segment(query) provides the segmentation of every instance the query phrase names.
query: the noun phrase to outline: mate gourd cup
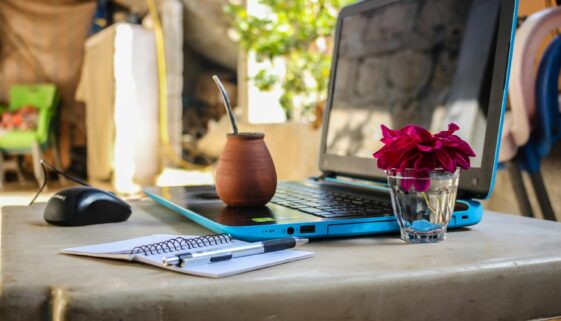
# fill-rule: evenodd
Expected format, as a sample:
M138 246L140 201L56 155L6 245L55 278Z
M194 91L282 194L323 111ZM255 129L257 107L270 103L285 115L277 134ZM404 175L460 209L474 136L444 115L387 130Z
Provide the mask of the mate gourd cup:
M267 204L275 194L277 182L277 177L274 164L268 149L264 141L264 133L239 133L237 134L228 134L226 144L218 162L216 173L216 191L221 200L229 206L236 207L244 207L261 206Z

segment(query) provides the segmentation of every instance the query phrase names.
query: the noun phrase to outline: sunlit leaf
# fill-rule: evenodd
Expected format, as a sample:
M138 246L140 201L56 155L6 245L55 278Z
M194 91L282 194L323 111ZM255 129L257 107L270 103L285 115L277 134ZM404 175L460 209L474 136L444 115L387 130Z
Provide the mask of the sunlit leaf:
M274 85L280 82L283 92L279 101L288 118L296 117L294 111L299 111L301 119L310 119L315 107L325 100L331 62L330 40L327 40L325 48L321 49L316 42L318 38L323 37L331 38L335 28L337 15L340 9L354 0L258 0L261 4L268 8L271 14L264 17L257 17L248 15L247 10L241 5L229 4L225 6L225 12L233 18L232 26L240 36L239 44L246 51L252 51L258 61L273 60L279 57L284 58L286 63L286 71L284 79L279 79L267 69L261 70L251 79L260 90L271 90ZM307 97L314 97L311 102Z

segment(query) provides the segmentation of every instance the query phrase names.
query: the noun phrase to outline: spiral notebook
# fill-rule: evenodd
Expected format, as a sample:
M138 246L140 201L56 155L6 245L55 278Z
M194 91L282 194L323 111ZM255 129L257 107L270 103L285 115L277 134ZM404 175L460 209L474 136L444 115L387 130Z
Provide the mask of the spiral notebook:
M157 234L148 236L120 241L65 249L59 251L65 254L86 256L135 261L182 273L215 278L224 277L306 258L312 257L314 253L292 249L236 258L232 260L188 267L170 266L163 266L162 261L163 256L168 256L193 249L199 250L207 250L237 246L248 242L232 239L228 234L221 234L201 236L182 236L166 234Z

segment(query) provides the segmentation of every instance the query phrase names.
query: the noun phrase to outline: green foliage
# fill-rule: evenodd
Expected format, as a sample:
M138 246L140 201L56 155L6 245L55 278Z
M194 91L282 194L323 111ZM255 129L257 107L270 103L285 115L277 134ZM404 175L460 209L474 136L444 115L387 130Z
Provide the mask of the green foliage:
M272 61L278 57L284 58L286 65L286 72L283 80L266 69L261 70L251 79L260 90L269 90L275 85L280 83L283 93L279 101L286 112L287 118L310 119L313 114L313 109L325 100L331 63L332 37L335 27L337 14L341 8L355 0L257 0L270 11L265 17L250 16L243 5L230 4L226 5L226 12L234 18L233 26L240 38L239 42L245 50L255 53L257 61Z

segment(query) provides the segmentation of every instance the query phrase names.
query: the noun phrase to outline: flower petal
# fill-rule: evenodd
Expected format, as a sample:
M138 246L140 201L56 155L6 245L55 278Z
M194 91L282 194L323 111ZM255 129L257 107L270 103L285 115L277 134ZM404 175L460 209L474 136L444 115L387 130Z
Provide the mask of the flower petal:
M456 167L455 163L448 153L444 150L441 150L436 153L436 158L438 162L442 168L449 172L453 172L455 171Z
M470 167L470 161L468 156L465 156L453 150L450 150L449 154L451 158L452 158L456 165L464 169L469 169Z
M420 144L417 144L417 147L420 151L425 152L429 152L433 151L433 147Z
M404 127L400 130L402 134L404 134L418 140L419 141L426 141L431 140L433 136L432 135L429 131L419 126L410 124Z
M422 153L416 160L414 164L414 170L418 172L429 171L434 170L436 167L437 162L436 161L435 156L431 153Z
M443 143L439 140L435 140L427 143L418 143L417 146L418 149L423 152L431 152L440 149L443 145Z
M454 123L450 123L449 125L448 123L448 130L445 130L440 132L435 135L437 137L444 137L452 135L454 132L460 129L458 125Z
M402 191L407 192L409 192L413 184L413 180L409 179L402 179L400 183Z
M454 123L449 123L448 126L448 132L452 133L459 130L460 129L458 125Z
M392 138L401 136L401 134L399 130L392 130L390 129L386 126L382 124L381 126L382 136L385 138Z
M430 179L416 179L412 180L416 191L419 192L425 192L429 189L430 185Z
M403 171L407 169L412 169L418 156L418 155L417 151L413 150L412 150L405 152L400 159L399 163L397 167L400 171Z

